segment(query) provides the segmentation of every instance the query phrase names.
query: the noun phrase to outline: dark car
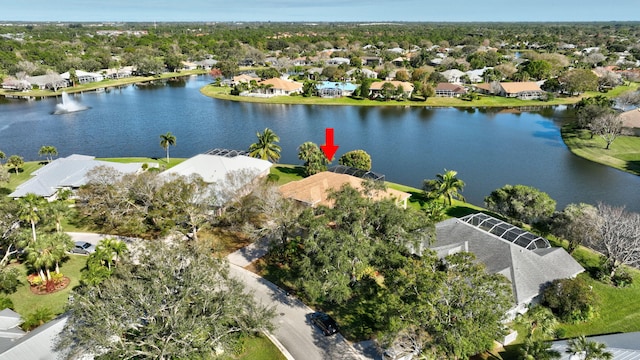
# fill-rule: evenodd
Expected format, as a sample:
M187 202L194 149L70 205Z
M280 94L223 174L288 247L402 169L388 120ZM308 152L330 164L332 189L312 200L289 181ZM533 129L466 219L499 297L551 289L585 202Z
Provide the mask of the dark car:
M88 255L92 253L96 250L94 245L90 243L82 241L76 241L75 244L74 248L70 249L72 253Z
M328 314L320 312L314 312L309 317L310 321L315 325L322 331L325 336L329 336L334 334L339 331L338 326L334 319L329 316Z

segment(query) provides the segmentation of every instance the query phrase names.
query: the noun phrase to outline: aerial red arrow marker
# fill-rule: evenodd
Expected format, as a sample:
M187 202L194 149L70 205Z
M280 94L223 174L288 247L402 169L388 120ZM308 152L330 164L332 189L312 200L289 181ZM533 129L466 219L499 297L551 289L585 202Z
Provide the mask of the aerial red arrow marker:
M321 150L323 151L326 157L331 162L334 156L334 155L339 147L340 146L334 145L334 129L332 128L326 128L325 131L325 139L326 137L325 144L324 144L320 146Z

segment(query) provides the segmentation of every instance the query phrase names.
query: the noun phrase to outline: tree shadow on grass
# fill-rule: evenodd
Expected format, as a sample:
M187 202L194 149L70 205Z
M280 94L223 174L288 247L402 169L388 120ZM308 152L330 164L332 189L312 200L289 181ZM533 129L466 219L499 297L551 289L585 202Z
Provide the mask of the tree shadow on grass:
M289 174L298 176L303 177L305 176L304 167L300 166L288 167L280 166L276 166L276 170L280 172L285 174Z

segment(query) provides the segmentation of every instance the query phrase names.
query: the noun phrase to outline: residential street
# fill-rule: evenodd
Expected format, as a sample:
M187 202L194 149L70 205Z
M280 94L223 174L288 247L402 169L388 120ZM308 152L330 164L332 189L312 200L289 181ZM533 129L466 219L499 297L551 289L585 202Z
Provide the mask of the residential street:
M253 294L256 300L266 305L275 307L276 317L274 321L276 328L272 335L276 344L290 360L361 359L374 359L362 355L347 342L341 334L326 337L312 324L308 320L306 316L314 311L295 298L287 295L284 291L270 282L243 268L255 258L261 257L264 253L263 248L265 242L256 242L258 249L255 244L251 249L242 249L235 253L229 255L230 269L230 274L244 283L248 292ZM74 241L86 241L95 245L103 238L109 236L90 233L70 233ZM128 242L132 239L119 238Z

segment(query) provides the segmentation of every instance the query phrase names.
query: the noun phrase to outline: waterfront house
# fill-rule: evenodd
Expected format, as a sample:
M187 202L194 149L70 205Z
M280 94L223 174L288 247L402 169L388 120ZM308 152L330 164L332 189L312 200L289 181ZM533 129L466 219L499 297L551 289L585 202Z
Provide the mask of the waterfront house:
M83 71L84 70L77 70L75 71L78 82L76 85L97 82L104 80L104 76L102 74ZM66 72L59 75L66 80L69 85L72 85L70 72Z
M507 315L511 319L518 313L525 313L529 304L537 302L541 292L546 285L556 279L572 278L584 271L583 267L579 264L561 247L552 247L548 240L483 213L476 213L460 218L451 218L436 224L436 239L434 243L422 245L422 248L414 252L419 255L423 249L428 248L436 252L440 258L462 251L473 253L477 261L484 264L489 273L497 273L505 276L511 284L513 295L513 306Z
M3 81L2 85L2 89L6 90L19 91L26 91L31 89L31 85L28 81L24 80L20 80L13 78L9 77Z
M283 185L279 189L283 197L295 200L307 206L314 207L321 205L331 207L333 203L328 197L332 191L337 191L345 185L348 185L358 190L363 190L364 179L355 176L327 171L324 171L300 180L287 183ZM407 202L411 194L388 188L389 189L372 192L371 198L375 200L389 199L393 199L400 208L407 208Z
M383 91L384 84L390 83L396 90L398 87L402 87L403 92L406 97L410 97L414 90L414 86L411 82L395 81L380 81L374 82L370 85L370 97L384 96Z
M36 76L27 76L26 81L30 84L32 88L36 89L45 90L56 90L60 88L64 88L68 86L67 81L61 77L62 76L56 73L55 74L51 74Z
M298 94L302 92L303 84L298 82L286 80L281 78L271 78L257 83L258 87L251 89L249 93L242 95L251 96L263 97L284 96L288 96L294 94Z
M356 89L358 85L352 83L346 82L339 82L323 81L316 85L317 90L320 97L333 98L347 96L351 96Z
M244 195L250 191L255 181L268 175L272 164L271 162L264 160L247 156L242 152L219 149L215 149L207 153L194 156L169 169L162 172L161 176L167 178L174 176L184 176L188 177L194 175L201 177L207 183L213 185L216 193L217 206L222 207L234 197Z
M87 175L93 169L100 166L107 166L114 169L114 171L124 174L136 173L142 170L143 163L120 163L103 161L97 160L92 156L74 154L64 158L58 158L41 168L33 172L31 178L17 187L9 196L13 198L19 198L24 196L30 192L43 197L50 201L55 200L59 190L64 189L74 190L86 184L88 180Z
M538 99L542 97L545 93L540 87L539 82L495 82L491 83L483 83L474 85L474 88L480 93L488 94L525 100Z
M437 97L459 97L467 93L467 89L460 85L449 83L438 83L436 87L435 92Z

